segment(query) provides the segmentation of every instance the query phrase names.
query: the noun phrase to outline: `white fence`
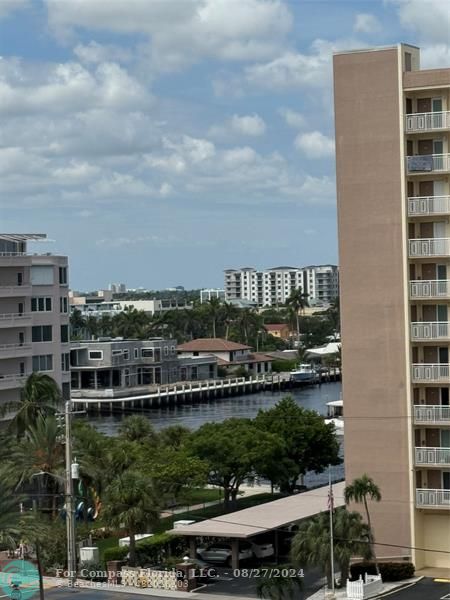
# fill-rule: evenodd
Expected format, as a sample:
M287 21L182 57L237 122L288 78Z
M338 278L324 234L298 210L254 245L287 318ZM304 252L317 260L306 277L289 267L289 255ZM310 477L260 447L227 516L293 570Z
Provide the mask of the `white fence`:
M365 578L363 581L361 575L358 581L347 581L347 598L350 600L363 600L381 593L383 588L381 576L379 575L369 575L365 574Z
M405 115L405 128L408 133L433 131L436 130L450 128L450 111L441 111L437 112L417 113Z
M450 169L450 154L430 154L428 155L415 155L407 157L407 170L409 174L429 172L448 172Z
M450 489L416 489L416 506L421 507L441 507L450 508Z
M434 196L412 197L408 197L408 216L412 217L417 216L425 216L439 214L450 214L450 196L446 195L447 196Z
M449 424L450 422L450 406L440 405L414 405L414 420L417 425L423 423L436 424L440 423Z
M450 280L414 280L410 282L410 298L415 299L450 298Z
M450 383L450 364L447 363L441 364L417 363L412 365L412 379L414 383L422 382L431 383Z
M450 448L440 447L415 447L415 461L416 465L434 465L438 466L441 465L450 466Z
M418 238L418 239L409 239L409 255L411 258L440 256L450 256L450 238Z

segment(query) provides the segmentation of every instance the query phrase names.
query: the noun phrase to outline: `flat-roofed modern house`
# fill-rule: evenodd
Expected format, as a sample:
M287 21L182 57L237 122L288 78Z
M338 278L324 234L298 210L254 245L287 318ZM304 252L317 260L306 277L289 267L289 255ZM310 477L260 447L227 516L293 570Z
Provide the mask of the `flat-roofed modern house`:
M338 53L334 57L334 81L343 365L343 395L345 406L345 465L347 482L367 472L381 488L382 501L370 505L378 556L412 557L416 567L448 567L450 550L450 224L450 68L420 69L420 49L403 43L396 46Z
M68 257L48 253L30 252L27 247L28 242L46 241L45 234L20 234L0 234L0 404L17 400L27 377L33 372L44 372L54 379L62 391L64 398L68 398L70 394L69 353Z
M181 358L177 356L177 345L175 340L158 338L143 340L101 338L93 341L72 342L71 349L72 396L76 398L83 397L110 397L133 394L132 388L138 393L142 393L143 389L150 386L171 384L180 381L194 381L206 379L213 379L217 377L217 361L215 357Z

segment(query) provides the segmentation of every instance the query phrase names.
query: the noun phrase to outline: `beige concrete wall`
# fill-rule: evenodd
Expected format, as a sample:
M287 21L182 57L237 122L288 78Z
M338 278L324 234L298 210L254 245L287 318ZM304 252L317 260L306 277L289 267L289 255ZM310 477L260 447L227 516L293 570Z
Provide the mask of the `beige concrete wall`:
M412 71L403 73L403 85L404 89L411 89L423 87L428 87L433 88L441 86L444 87L450 87L450 69L429 69L431 70Z
M440 550L444 552L419 552L415 565L419 567L423 565L433 567L448 568L449 564L449 556L445 552L449 552L450 546L450 515L448 510L416 511L416 524L417 546L426 550Z
M379 556L408 555L412 544L410 521L411 498L409 477L410 459L408 420L408 358L406 350L405 297L403 286L406 264L403 241L405 237L401 176L402 172L401 153L398 58L396 48L381 51L344 54L334 56L337 180L343 355L343 394L346 420L345 447L346 480L350 481L366 472L372 477L382 490L383 502L369 506L373 517L375 537L379 542L404 546L398 549L386 546L377 546Z

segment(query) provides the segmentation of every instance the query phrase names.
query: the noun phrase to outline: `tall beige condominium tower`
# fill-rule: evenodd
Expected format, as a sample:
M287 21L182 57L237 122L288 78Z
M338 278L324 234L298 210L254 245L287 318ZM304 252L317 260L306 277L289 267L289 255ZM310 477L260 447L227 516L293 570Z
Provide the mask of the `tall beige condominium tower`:
M0 234L0 406L6 402L18 399L27 376L36 371L44 372L54 378L66 398L70 395L70 359L68 299L68 257L27 252L27 242L42 240L47 236L40 234Z
M334 56L336 146L343 354L343 392L346 419L345 444L346 481L368 472L382 489L383 501L371 504L376 540L382 544L376 547L380 556L412 557L417 566L449 566L450 546L450 415L449 400L450 378L450 146L450 69L420 70L420 49L407 45L339 53Z

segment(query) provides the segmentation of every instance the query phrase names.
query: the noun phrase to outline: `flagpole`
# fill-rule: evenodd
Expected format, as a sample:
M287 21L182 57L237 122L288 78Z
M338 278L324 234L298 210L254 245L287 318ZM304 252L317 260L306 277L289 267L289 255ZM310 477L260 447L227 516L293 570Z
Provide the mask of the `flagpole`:
M335 596L335 588L334 565L334 544L333 521L333 512L334 506L332 485L331 478L331 465L329 465L329 506L330 528L330 562L331 570L332 598L336 597Z

